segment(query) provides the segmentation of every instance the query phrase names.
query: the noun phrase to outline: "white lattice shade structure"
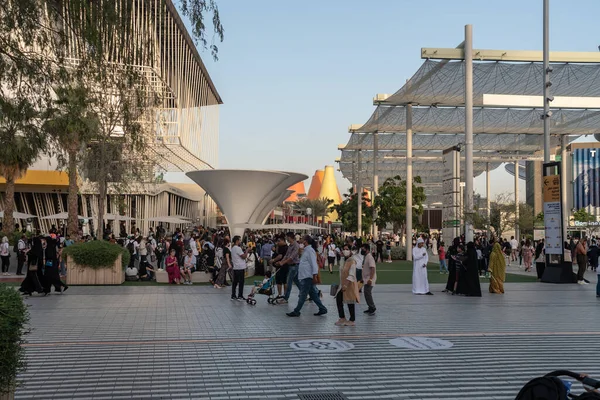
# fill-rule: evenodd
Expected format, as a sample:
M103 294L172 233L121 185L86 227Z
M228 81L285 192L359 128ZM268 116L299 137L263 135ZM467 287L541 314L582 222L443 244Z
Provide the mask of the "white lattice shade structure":
M205 190L211 197L226 216L232 235L243 235L244 227L236 227L236 225L252 223L261 223L260 218L264 219L277 204L279 198L282 202L289 194L286 188L308 178L307 175L276 171L228 170L204 170L189 172L186 175Z

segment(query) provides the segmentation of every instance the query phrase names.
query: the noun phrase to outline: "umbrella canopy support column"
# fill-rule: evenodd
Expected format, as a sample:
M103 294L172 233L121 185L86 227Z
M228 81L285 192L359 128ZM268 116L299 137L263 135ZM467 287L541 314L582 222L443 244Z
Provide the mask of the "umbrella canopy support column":
M357 199L357 236L362 238L362 194L363 190L362 186L361 177L362 162L361 155L361 150L357 150L357 165L358 163L357 172L357 193L356 191Z
M405 224L406 228L406 257L407 261L412 261L412 210L413 206L412 197L413 199L412 188L413 179L412 162L413 133L412 130L412 105L408 104L406 107L406 214L405 218L406 220Z
M562 235L566 240L567 234L567 228L569 225L569 211L567 197L567 165L568 167L567 160L568 154L567 150L568 138L565 134L561 138L561 172L560 170L561 178L561 203L563 220L562 227L563 225Z
M473 215L473 175L474 177L473 168L473 48L472 25L465 25L465 39L464 43L465 65L465 194L466 192L464 214L469 217ZM473 232L471 218L465 218L465 239L467 243L473 240Z
M515 171L514 176L514 186L515 216L515 240L520 241L519 212L519 161L515 161L514 164Z
M491 198L490 200L491 192L490 170L490 166L489 163L486 163L486 199L487 215L488 235L488 239L491 239L491 227L490 223L491 219Z
M374 200L378 193L379 184L378 175L378 132L376 131L373 136L373 187L371 199L373 210L372 209L373 215L372 234L374 238L377 236L377 226L376 222L377 214L376 209L374 206Z

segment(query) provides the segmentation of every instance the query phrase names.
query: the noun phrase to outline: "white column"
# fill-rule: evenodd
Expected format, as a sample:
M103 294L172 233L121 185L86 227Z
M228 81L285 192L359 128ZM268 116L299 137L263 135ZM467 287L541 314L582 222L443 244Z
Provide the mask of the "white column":
M515 161L514 164L515 173L514 182L514 189L515 195L514 193L515 209L515 237L518 242L520 239L520 230L518 225L519 219L519 161Z
M471 222L471 218L474 210L473 199L473 193L474 189L473 182L473 86L473 57L472 50L473 48L472 25L465 25L465 40L464 44L465 64L465 194L464 215L468 217L465 221L465 239L467 243L473 240L473 231Z
M491 189L490 172L490 168L489 163L486 163L486 199L488 230L488 239L491 239L491 228L490 224L491 214Z
M374 204L375 197L378 193L379 184L378 181L378 132L376 131L373 135L373 184L371 200L371 204ZM373 218L372 231L373 237L377 237L377 225L375 221L377 217L377 213L375 207L373 207Z
M412 105L408 104L406 107L406 184L406 229L406 253L407 261L412 261L412 206L413 208L412 199L412 183L413 179L412 166L412 141L413 137L412 126Z
M543 125L544 127L544 162L546 163L550 162L550 135L549 118L548 114L549 110L550 84L549 55L549 0L543 0L543 63L544 83L543 87L544 105Z
M568 207L567 195L568 191L567 183L568 172L567 165L568 167L567 139L567 135L562 135L561 140L561 203L563 214L562 229L563 241L566 240L567 234L567 228L569 223L569 219L570 211Z
M363 191L361 179L362 179L361 175L362 163L361 154L361 150L358 150L357 153L357 179L357 204L358 202L357 211L357 236L362 238L362 193Z

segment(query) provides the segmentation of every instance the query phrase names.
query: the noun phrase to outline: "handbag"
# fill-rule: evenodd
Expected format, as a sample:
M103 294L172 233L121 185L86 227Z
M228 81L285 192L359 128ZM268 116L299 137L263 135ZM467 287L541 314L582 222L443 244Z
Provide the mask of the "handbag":
M331 284L330 289L330 295L334 297L336 296L339 288L339 285L337 284Z
M34 263L30 265L29 264L28 271L36 272L38 270L38 266L37 263Z

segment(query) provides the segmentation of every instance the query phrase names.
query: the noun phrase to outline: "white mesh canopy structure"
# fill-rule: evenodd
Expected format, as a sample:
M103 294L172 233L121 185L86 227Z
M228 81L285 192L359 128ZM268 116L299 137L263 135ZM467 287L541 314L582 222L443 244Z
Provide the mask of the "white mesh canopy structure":
M465 42L456 49L422 49L421 57L426 59L413 76L393 95L378 95L374 100L375 110L366 123L351 126L348 143L340 147L339 169L354 185L373 188L376 193L379 183L390 177L398 175L409 180L420 175L429 203L439 200L441 183L445 174L443 151L452 148L464 148L460 155L460 179L465 181L466 206L472 212L473 178L506 162L539 159L543 155L545 122L549 123L551 149L561 144L563 152L569 142L582 135L594 135L600 132L600 56L596 53L554 53L547 71L542 64L541 54L537 52L482 50L472 49L472 30L469 24L465 29ZM544 97L546 76L551 73L552 97ZM546 114L542 108L547 101L552 102L552 112ZM518 201L517 183L515 183L515 201ZM407 210L412 207L407 199ZM411 197L407 186L407 198ZM407 211L407 226L410 217Z
M407 104L422 105L464 105L465 93L465 61L444 61L426 60L412 78L399 90L385 100L384 104L393 105L403 105ZM525 63L497 62L482 61L473 63L473 107L486 106L485 96L490 94L503 95L542 96L542 92L544 72L542 64L533 62ZM552 91L555 96L582 97L600 97L600 65L595 64L552 63Z

